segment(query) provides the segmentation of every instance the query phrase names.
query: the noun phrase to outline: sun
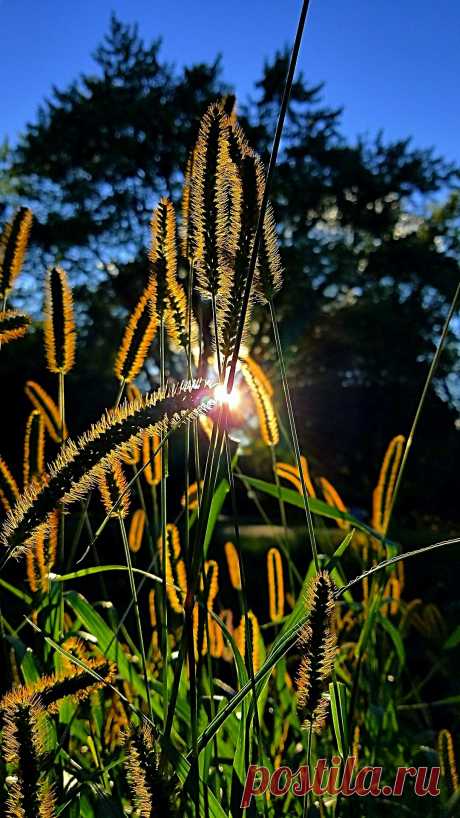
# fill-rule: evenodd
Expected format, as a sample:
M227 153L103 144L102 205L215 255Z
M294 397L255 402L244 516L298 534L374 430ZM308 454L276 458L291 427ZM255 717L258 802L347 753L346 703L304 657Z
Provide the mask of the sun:
M231 411L236 409L240 402L240 396L239 391L235 386L229 394L224 384L220 384L214 388L214 393L216 400L220 403L226 403L228 407Z

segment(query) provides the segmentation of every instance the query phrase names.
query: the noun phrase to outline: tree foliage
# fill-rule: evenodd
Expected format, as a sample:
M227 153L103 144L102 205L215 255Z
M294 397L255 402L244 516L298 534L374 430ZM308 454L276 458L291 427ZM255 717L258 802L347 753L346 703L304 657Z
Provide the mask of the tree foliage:
M408 429L434 347L458 279L460 198L455 192L459 171L430 150L414 149L409 139L386 143L382 134L350 144L341 133L341 111L324 107L321 86L312 86L300 75L294 85L272 196L279 228L283 262L290 287L276 299L284 339L290 346L289 364L297 386L296 397L303 446L319 464L346 481L350 470L361 472L363 489L376 476L365 472L370 458L377 463L390 436ZM69 270L87 342L87 374L94 362L110 364L106 341L121 333L120 303L129 309L146 281L148 224L153 206L165 192L175 201L199 118L210 101L228 90L222 83L219 60L178 70L162 59L160 42L144 43L136 29L113 18L107 35L94 54L95 74L82 75L66 89L54 88L32 124L28 125L2 178L3 197L12 204L19 198L35 210L34 247L27 274L35 281L48 264L60 263ZM433 492L428 499L454 508L454 496L444 489L453 465L437 466L436 453L440 435L453 454L459 448L455 419L459 388L452 367L455 338L443 357L435 392L431 395L427 413L428 444L418 452L418 463L433 471ZM287 54L279 53L265 66L252 98L237 105L252 142L266 160L270 149L286 70ZM265 347L268 329L267 314L261 309L253 325L255 347ZM419 486L420 473L413 469L413 486Z

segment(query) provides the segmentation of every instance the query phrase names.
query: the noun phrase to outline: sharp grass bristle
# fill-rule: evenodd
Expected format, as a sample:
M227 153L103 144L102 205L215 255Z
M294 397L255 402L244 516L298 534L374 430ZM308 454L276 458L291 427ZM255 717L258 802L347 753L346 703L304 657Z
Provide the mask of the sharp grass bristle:
M174 798L174 791L175 785L173 780L160 765L159 754L150 728L145 725L138 728L132 728L127 742L127 749L125 765L132 803L140 818L176 818L177 814Z
M142 508L136 510L133 514L131 519L128 538L129 547L132 553L136 553L139 551L142 545L143 538L146 521L146 516L145 512Z
M120 381L129 382L135 379L141 370L148 354L158 326L156 302L157 298L157 286L156 281L152 276L140 297L134 310L129 319L115 360L114 373Z
M32 211L24 207L20 207L16 213L11 222L7 223L4 228L0 237L0 298L4 299L13 287L15 281L21 270L26 252L31 230L33 218Z
M5 512L9 512L20 496L19 488L7 464L4 459L0 457L0 502Z
M25 387L25 394L30 400L32 404L42 415L46 430L54 442L58 443L62 443L61 422L59 409L56 403L46 391L46 390L37 383L33 381L27 381ZM67 436L67 430L64 426L64 440Z
M41 480L28 486L9 513L0 530L0 542L14 550L31 545L38 532L49 527L49 516L59 503L69 504L82 500L97 483L98 478L109 469L114 459L118 460L128 446L141 447L145 433L152 435L161 431L165 433L189 422L216 404L208 381L196 380L179 384L170 384L166 389L144 396L139 400L106 412L104 416L76 441L67 441Z
M233 588L240 591L242 587L241 582L241 577L239 559L237 550L235 546L232 542L226 542L224 546L227 563L231 584Z
M71 289L68 281L66 272L60 267L55 267L48 271L45 281L45 311L44 330L46 358L48 369L54 373L68 373L73 366L75 359L76 333L73 309L73 302Z
M252 367L247 365L246 359L242 359L240 363L242 375L249 389L255 404L259 421L261 436L265 445L273 447L277 445L279 441L279 427L272 399L264 386L264 380L260 380L256 371Z
M8 310L0 314L0 347L12 341L23 337L27 332L31 323L31 319L27 314L13 310Z
M307 729L311 724L316 731L320 731L324 726L328 708L328 701L323 696L332 673L336 650L336 634L334 616L333 584L328 573L322 570L310 583L306 598L306 608L310 615L307 623L303 628L299 640L302 656L297 675L297 701L299 713Z
M43 474L45 467L45 425L42 413L38 410L34 409L29 416L26 426L24 442L23 478L25 487L33 480L37 479Z
M405 439L403 435L398 435L391 440L386 451L379 475L378 483L373 492L373 502L372 525L375 530L381 533L385 533L388 524L394 490L399 468L404 451Z
M7 818L52 818L55 814L55 802L53 792L43 773L45 766L45 744L44 739L45 723L45 711L38 697L32 696L27 688L19 688L7 702L5 697L0 704L3 717L3 748L5 761L13 767L14 771L13 783L9 788L6 810Z
M126 476L119 461L114 458L110 464L109 468L100 474L97 482L103 506L106 514L124 518L128 515L130 504L130 493ZM116 511L112 512L112 508L118 501L118 505Z
M272 547L267 554L267 571L269 604L269 612L271 621L278 622L283 618L285 601L284 590L284 579L282 558L278 548Z

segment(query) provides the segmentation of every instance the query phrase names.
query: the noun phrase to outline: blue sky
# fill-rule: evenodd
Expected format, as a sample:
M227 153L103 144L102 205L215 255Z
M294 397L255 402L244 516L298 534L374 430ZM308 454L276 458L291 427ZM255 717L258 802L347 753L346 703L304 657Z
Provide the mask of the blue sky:
M300 0L162 0L21 0L0 0L0 71L1 105L0 138L7 134L13 143L26 121L33 119L37 108L53 83L63 87L80 72L92 69L91 53L106 30L112 9L125 21L138 21L141 35L148 39L163 36L163 56L179 64L213 59L218 52L222 52L225 79L235 85L241 96L251 90L253 80L259 77L264 59L293 38ZM345 107L343 123L346 135L373 134L381 127L388 139L412 135L418 147L433 146L449 159L460 161L460 107L458 103L458 79L460 72L460 6L456 0L379 0L312 0L300 62L310 82L326 81L325 98L328 104Z

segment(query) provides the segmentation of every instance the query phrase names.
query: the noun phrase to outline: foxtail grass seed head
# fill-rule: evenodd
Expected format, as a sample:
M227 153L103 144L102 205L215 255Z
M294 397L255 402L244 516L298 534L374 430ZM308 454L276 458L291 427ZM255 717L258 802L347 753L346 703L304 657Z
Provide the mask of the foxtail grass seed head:
M63 672L50 675L43 675L34 683L17 688L5 695L0 704L0 710L7 712L13 712L18 702L37 701L46 712L57 712L61 701L69 697L76 703L88 698L93 692L112 682L115 676L115 664L103 658L99 659L85 659L86 669L78 667L74 665Z
M262 439L265 445L275 447L279 441L279 429L276 414L272 400L265 388L262 381L255 375L253 370L247 365L245 360L241 360L241 369L243 377L250 391L256 407Z
M193 156L190 202L190 219L192 243L192 254L195 265L198 285L204 297L216 297L221 290L223 275L228 275L232 255L236 248L238 211L235 205L235 199L238 195L238 181L236 169L230 158L229 149L229 137L230 123L221 103L213 103L206 111L201 121L198 137Z
M130 525L128 540L130 549L133 553L137 553L141 548L143 537L146 520L146 515L143 509L137 509L133 514Z
M24 452L23 471L24 487L28 485L31 481L36 480L43 474L45 467L45 425L42 413L38 410L34 409L27 420L24 441Z
M141 455L139 448L134 447L133 449L127 447L127 452L120 458L123 463L127 465L138 465ZM131 383L126 383L125 393L127 401L130 402L137 400L141 397L141 392L138 387Z
M68 282L66 271L59 267L55 267L48 271L45 281L45 315L44 326L45 348L48 369L55 373L68 373L73 366L75 358L76 334L73 307L72 291Z
M47 531L41 530L38 534L31 548L27 551L26 558L26 569L28 581L32 592L46 594L49 590L49 575L56 561L59 524L59 519L58 512L53 512L49 520L49 527Z
M46 430L54 442L58 443L62 443L61 424L61 420L58 406L48 393L37 383L33 381L27 381L25 387L25 394L30 400L35 409L41 412ZM67 428L64 426L64 439L67 439Z
M401 590L399 581L397 577L393 575L389 577L385 587L383 596L386 602L382 609L384 615L393 617L396 616L399 610L401 597Z
M287 463L281 462L276 463L276 471L278 475L294 485L301 495L303 492L299 471L297 467ZM316 491L311 477L307 460L305 456L301 455L300 461L301 459L302 475L307 491L309 497L316 497Z
M204 484L204 481L200 481L199 484L196 482L192 483L188 488L187 494L188 495L184 494L181 499L181 505L183 508L187 508L189 512L198 509L199 500L199 496L201 496Z
M144 472L144 476L147 483L152 486L156 486L160 483L162 474L162 464L161 439L159 434L154 433L153 435L146 434L143 439L142 452L143 465L145 466Z
M339 511L346 513L347 512L347 508L338 492L335 488L326 478L320 476L319 480L325 501L329 505L334 507ZM350 524L345 520L337 519L336 522L339 527L345 530L350 529Z
M9 512L20 496L19 488L7 464L4 459L0 457L0 502L5 512Z
M385 533L388 524L393 494L399 468L403 454L405 442L404 436L398 435L392 439L386 451L379 475L378 483L373 492L373 502L372 527L380 533Z
M274 622L278 622L284 617L284 606L285 602L284 593L284 583L283 566L281 554L277 548L271 548L267 554L267 569L270 619Z
M226 542L224 547L231 584L232 584L233 588L240 591L242 587L241 583L241 579L239 559L237 550L235 546L232 542Z
M100 474L98 478L98 487L105 512L108 515L124 518L128 515L130 504L130 492L124 471L118 460L113 459L108 469ZM112 512L112 507L120 500L116 511Z
M151 277L146 287L141 295L125 329L120 347L115 360L114 373L120 381L130 382L136 378L143 366L155 335L158 323L156 305L157 284L155 278Z
M450 731L446 729L442 729L438 735L437 745L442 777L445 781L448 792L452 794L457 791L459 787L459 783L456 762L454 747L452 735Z
M155 744L152 732L145 724L140 727L133 727L128 738L125 765L132 803L140 818L152 818L156 816L163 818L177 818L177 813L174 798L174 781L160 765L160 756Z
M23 337L27 332L30 326L31 320L27 314L13 310L8 310L0 314L0 346L2 346L9 342Z
M153 212L151 223L151 246L149 254L151 277L156 287L156 318L158 323L168 319L168 311L170 306L168 294L168 285L177 278L177 266L176 229L174 208L169 198L163 197Z
M21 270L26 252L31 230L33 218L32 211L22 206L16 213L11 222L7 223L4 228L0 237L0 300L6 298L13 287L15 281Z
M38 697L31 695L27 688L21 688L6 696L0 704L3 717L3 749L5 762L14 765L15 776L9 790L6 811L7 818L54 818L55 812L54 808L55 804L53 793L42 771L45 769L45 710Z
M170 604L175 613L183 614L183 604L187 590L187 576L185 563L181 555L181 549L179 531L176 525L170 523L166 525L166 554L165 554L167 593ZM158 545L161 557L163 560L163 541L161 536L158 541Z
M257 617L252 611L248 611L247 617L251 635L252 661L254 673L257 673L262 664L262 659L261 644L262 638L259 623ZM243 619L242 624L245 628L245 623Z
M215 406L210 384L202 379L178 384L171 384L132 403L125 403L116 409L110 410L84 434L76 441L67 441L54 461L40 480L27 487L7 516L0 529L0 541L14 552L31 545L39 530L49 528L49 516L59 503L70 504L83 499L91 489L97 485L98 478L111 467L113 460L119 460L127 446L142 446L144 434L167 433L194 419Z
M303 628L299 640L302 656L297 675L297 706L305 728L312 724L314 729L319 732L324 725L328 707L328 700L322 696L331 677L336 651L336 638L334 614L333 584L327 571L321 571L311 582L306 595L306 608L310 615L307 623Z

